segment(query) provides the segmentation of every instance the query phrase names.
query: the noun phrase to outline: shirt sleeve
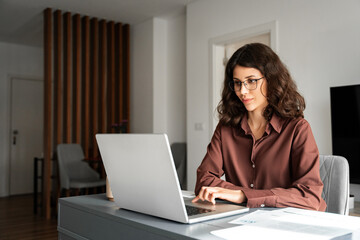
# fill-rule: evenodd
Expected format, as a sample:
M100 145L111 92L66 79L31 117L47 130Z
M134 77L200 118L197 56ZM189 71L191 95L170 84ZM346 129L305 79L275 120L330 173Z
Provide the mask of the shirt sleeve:
M271 207L296 207L300 208L325 211L326 205L321 196L323 187L319 171L319 155L317 146L310 127L307 121L303 119L295 126L295 132L292 141L292 149L290 155L291 172L293 181L290 188L274 188L267 190L261 190L241 188L248 200L247 205L249 207L262 207L266 206Z
M238 190L241 188L229 182L228 182L221 179L224 173L223 168L223 156L221 148L221 134L220 125L218 125L213 135L212 139L207 148L207 152L202 162L197 170L197 179L195 189L195 193L197 196L202 186L221 187L229 189Z

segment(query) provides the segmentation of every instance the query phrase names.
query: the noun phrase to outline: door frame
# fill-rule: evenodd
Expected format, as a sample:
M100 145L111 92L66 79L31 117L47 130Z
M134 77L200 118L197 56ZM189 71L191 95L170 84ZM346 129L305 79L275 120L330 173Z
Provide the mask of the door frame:
M219 93L220 89L217 89L216 84L217 79L216 78L217 73L216 71L217 59L217 55L216 53L219 47L223 47L226 45L234 43L263 34L270 34L270 47L276 52L278 52L278 21L274 20L274 21L251 27L235 32L216 37L209 40L209 77L210 82L209 85L209 141L212 136L218 121L216 115L216 108L218 104L215 100L215 96Z
M10 196L10 174L11 168L10 170L11 164L11 143L12 131L11 120L12 93L12 83L13 79L17 78L18 79L24 79L32 81L43 81L41 76L36 76L17 74L8 74L7 79L7 107L6 111L7 115L6 122L7 141L5 142L5 146L6 152L5 157L4 185L5 187L4 191L5 195L3 196Z

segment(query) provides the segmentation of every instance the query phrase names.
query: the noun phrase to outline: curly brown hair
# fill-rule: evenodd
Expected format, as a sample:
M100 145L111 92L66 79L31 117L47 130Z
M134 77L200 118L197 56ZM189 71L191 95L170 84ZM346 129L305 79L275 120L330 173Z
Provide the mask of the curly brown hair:
M222 94L222 98L217 108L219 115L220 123L234 127L238 125L243 117L247 112L246 108L229 86L229 82L233 81L233 71L236 66L255 68L260 71L267 81L267 97L268 105L263 112L263 116L269 121L274 113L282 118L292 118L304 117L303 112L305 108L305 99L297 92L297 87L285 65L281 61L277 54L269 47L260 43L252 43L243 46L236 51L229 60L225 69L225 76Z

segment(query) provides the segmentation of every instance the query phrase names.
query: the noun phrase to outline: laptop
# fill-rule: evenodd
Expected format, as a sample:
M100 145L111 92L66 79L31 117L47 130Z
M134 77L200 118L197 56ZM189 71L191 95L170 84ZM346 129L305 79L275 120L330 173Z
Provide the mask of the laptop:
M191 203L192 197L183 197L171 151L167 135L165 134L95 134L104 166L114 199L116 205L121 208L166 219L189 224L228 216L242 213L249 210L247 207L229 203L224 201L219 201L214 205L208 202Z

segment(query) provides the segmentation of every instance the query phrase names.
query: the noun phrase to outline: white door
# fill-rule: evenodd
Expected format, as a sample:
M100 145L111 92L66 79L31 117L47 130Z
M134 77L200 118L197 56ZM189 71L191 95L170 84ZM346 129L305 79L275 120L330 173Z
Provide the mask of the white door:
M34 157L42 157L43 151L43 81L17 78L11 78L11 135L10 172L10 177L9 181L10 185L10 195L24 194L33 192L33 185Z

